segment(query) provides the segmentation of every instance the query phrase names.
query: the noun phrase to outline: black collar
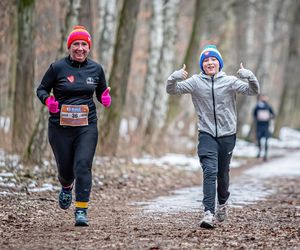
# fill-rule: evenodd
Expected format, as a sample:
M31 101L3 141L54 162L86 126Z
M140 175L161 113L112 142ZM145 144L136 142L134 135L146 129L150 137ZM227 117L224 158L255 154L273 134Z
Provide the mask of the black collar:
M70 56L68 56L67 59L68 63L73 67L78 68L84 67L88 62L87 58L86 60L82 62L77 62L79 61L72 60Z

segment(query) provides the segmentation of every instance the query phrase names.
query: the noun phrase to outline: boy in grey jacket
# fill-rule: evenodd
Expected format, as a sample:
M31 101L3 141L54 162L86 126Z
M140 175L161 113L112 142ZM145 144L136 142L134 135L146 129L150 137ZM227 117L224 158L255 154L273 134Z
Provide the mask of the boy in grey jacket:
M214 45L209 45L205 47L200 56L199 65L202 72L187 79L188 74L185 64L181 69L174 72L168 77L166 91L171 95L190 94L198 117L198 127L199 135L198 154L203 171L203 194L204 216L199 225L204 228L211 228L215 227L215 219L220 222L225 220L227 215L227 201L229 197L229 166L236 140L237 115L236 114L236 94L255 95L259 94L259 84L254 74L250 70L244 69L242 63L238 72L239 78L232 76L227 76L226 73L221 71L223 66L223 60L221 54ZM216 192L218 201L216 212L215 209L215 202Z

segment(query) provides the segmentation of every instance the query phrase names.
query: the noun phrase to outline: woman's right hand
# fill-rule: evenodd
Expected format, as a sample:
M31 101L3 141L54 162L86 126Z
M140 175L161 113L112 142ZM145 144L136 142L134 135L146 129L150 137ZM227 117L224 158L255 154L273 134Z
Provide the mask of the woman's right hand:
M59 112L58 105L58 101L56 101L54 95L53 97L52 95L48 97L45 102L46 106L47 106L50 113L57 113Z

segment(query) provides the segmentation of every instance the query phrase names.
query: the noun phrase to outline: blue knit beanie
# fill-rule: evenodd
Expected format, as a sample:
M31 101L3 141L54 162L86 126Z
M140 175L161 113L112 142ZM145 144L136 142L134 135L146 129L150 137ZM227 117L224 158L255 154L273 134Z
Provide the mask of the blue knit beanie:
M202 72L204 72L203 65L203 60L206 58L211 57L215 57L219 62L220 67L219 70L220 70L220 72L223 67L223 60L221 54L218 50L216 46L214 45L208 45L206 46L205 46L201 54L200 55L199 65Z

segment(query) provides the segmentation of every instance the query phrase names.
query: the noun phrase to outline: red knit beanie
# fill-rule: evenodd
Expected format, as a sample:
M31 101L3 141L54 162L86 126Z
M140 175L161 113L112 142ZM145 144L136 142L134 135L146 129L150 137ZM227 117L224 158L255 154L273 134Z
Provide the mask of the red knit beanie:
M83 40L87 42L89 46L90 49L91 47L91 37L89 33L84 26L75 26L69 35L67 41L67 48L69 49L72 43L76 40Z

